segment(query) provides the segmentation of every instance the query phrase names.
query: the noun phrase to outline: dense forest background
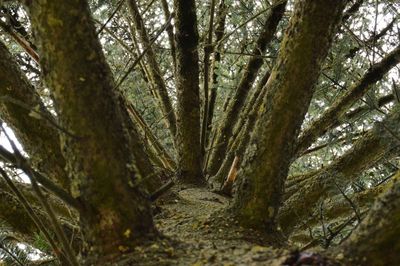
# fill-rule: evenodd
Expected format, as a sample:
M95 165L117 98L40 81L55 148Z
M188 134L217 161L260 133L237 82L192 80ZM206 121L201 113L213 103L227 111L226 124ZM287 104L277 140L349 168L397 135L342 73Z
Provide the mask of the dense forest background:
M399 180L400 110L400 44L399 1L353 0L244 1L240 0L130 0L18 1L0 0L0 265L323 265L396 265L400 257L400 186Z

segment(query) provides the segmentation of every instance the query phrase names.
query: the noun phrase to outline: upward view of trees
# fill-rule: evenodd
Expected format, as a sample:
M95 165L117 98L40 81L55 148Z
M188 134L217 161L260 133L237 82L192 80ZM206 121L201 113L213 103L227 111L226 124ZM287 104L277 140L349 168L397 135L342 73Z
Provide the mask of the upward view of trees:
M153 220L152 207L156 199L176 187L203 187L232 198L223 215L234 218L243 227L282 237L295 247L311 248L320 245L334 257L352 258L350 265L396 265L400 259L400 187L399 181L400 129L400 45L400 4L396 1L354 0L282 0L260 1L225 0L119 0L112 1L90 0L0 0L0 117L1 121L0 172L0 259L14 265L33 265L32 253L49 265L104 265L115 263L122 254L127 254L146 241L157 241L159 233Z

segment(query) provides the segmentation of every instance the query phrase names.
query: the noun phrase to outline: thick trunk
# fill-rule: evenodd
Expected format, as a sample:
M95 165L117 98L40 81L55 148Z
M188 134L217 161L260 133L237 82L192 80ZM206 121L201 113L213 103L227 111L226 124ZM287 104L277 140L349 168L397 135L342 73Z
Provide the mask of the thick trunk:
M65 161L61 153L58 128L57 130L54 125L55 121L52 115L45 108L39 96L20 69L14 58L7 49L4 44L0 42L0 95L2 99L0 103L0 107L1 117L13 130L24 149L28 154L34 166L41 172L61 185L64 189L68 190L70 181L66 172L64 171Z
M370 167L384 157L388 158L396 154L399 150L398 138L395 136L399 134L400 111L397 106L397 110L393 110L391 116L386 119L382 122L377 122L373 129L363 138L356 142L353 148L331 165L312 176L309 180L305 180L300 183L296 192L287 199L283 208L281 209L279 222L284 231L289 232L300 220L309 215L309 210L325 195L330 191L336 189L335 184L342 184L349 181L358 176L360 172Z
M177 127L176 144L178 155L178 178L181 182L196 184L201 184L205 182L202 172L201 164L200 129L200 109L199 86L199 74L198 35L196 9L195 0L175 0L174 3L176 22L175 20L176 64L177 109Z
M240 81L235 93L228 106L220 125L217 129L215 142L219 144L212 151L207 171L207 174L212 175L216 174L222 162L226 152L228 144L228 140L231 135L240 113L245 102L249 91L253 85L254 82L263 63L263 59L259 56L264 54L267 46L272 39L274 35L279 22L283 16L286 5L286 1L277 1L267 16L263 29L252 52L255 56L251 57L247 63Z
M344 265L374 265L378 266L391 265L397 265L400 259L400 242L398 239L400 232L400 182L396 181L393 186L380 197L375 202L369 213L362 223L342 245L337 251L336 256L340 258L344 258Z
M72 178L72 195L79 200L84 207L79 210L82 232L88 245L88 251L91 258L87 263L101 264L131 249L142 237L148 237L156 232L153 225L149 202L135 182L139 182L140 176L137 172L131 149L132 144L124 124L126 113L121 108L120 99L113 90L114 84L99 43L86 1L43 1L28 2L29 11L39 50L43 72L48 86L52 89L60 120L67 133L61 133L62 146L67 162L67 168Z
M278 212L293 151L294 143L310 102L317 79L323 62L326 56L341 16L346 1L333 1L297 1L286 33L282 42L279 55L276 64L266 85L268 88L266 96L258 112L258 118L251 136L251 141L244 156L243 167L239 170L237 191L232 209L243 225L257 228L276 229L275 220Z

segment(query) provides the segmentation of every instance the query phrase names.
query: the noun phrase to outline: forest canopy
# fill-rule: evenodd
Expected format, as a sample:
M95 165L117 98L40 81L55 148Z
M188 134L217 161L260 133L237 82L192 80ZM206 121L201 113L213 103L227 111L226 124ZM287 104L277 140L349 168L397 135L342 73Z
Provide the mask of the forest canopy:
M396 265L400 259L400 187L399 181L400 129L400 3L396 1L356 0L287 0L254 1L232 0L70 0L0 0L0 265L347 265Z

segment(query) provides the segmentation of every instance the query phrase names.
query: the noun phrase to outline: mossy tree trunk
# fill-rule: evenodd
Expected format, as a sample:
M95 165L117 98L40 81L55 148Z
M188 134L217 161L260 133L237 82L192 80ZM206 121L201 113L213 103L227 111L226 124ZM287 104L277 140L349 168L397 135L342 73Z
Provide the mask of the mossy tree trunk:
M378 266L391 265L397 265L400 259L400 242L398 239L400 232L400 182L396 181L385 193L376 200L369 213L358 228L352 234L336 251L336 257L344 258L344 265L374 265Z
M178 179L184 183L197 184L204 184L205 180L202 171L201 163L200 130L200 107L199 84L199 72L198 37L196 6L194 0L174 0L175 21L176 65L176 71L175 75L177 94L177 128L176 143L178 162Z
M52 90L55 100L55 105L62 125L68 133L61 133L62 149L66 158L68 171L72 179L72 194L83 206L80 210L81 229L87 245L91 263L101 264L131 249L140 239L148 237L156 233L153 223L148 200L139 187L133 184L141 179L136 170L135 161L132 155L130 138L125 124L126 114L121 108L120 99L113 89L114 83L100 46L86 0L61 2L57 1L28 1L27 3L38 47L42 69L47 84Z
M309 105L322 64L328 52L346 1L297 1L287 30L283 39L276 64L266 85L268 89L262 105L258 112L258 119L251 137L251 141L246 151L244 160L238 174L238 180L237 191L232 208L233 211L243 225L256 228L275 229L276 225L276 219L281 200L293 150L295 140Z
M397 154L400 150L398 137L399 133L400 110L398 105L392 112L389 117L381 122L377 122L372 130L364 137L355 143L353 148L342 156L331 165L314 174L309 178L296 185L298 190L292 188L292 195L288 195L288 199L285 202L285 204L281 209L279 216L280 225L284 231L290 232L298 222L309 215L310 209L332 190L337 190L334 184L339 183L348 182L357 177L359 173L367 169L376 163L384 157L387 159Z

